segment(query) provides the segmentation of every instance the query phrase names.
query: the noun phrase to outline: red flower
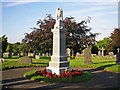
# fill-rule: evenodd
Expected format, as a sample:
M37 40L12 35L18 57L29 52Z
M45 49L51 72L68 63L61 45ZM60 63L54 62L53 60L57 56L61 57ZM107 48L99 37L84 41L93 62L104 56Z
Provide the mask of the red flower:
M49 72L49 74L52 74L52 72Z
M38 74L42 73L40 72L42 71L38 71Z
M83 74L83 70L81 70L81 74Z
M75 74L76 73L72 72L72 76L75 76Z
M60 75L57 76L60 77Z
M45 76L45 74L42 75Z
M44 68L43 71L46 71L46 68Z
M62 77L65 77L66 76L65 72L63 75L62 73Z
M49 78L51 78L51 75L49 75Z
M46 76L47 76L48 78L49 74L48 72Z

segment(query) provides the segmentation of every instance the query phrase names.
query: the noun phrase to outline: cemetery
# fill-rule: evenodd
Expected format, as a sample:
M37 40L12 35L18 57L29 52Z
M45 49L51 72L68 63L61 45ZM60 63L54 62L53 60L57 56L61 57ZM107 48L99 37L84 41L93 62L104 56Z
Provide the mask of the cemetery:
M117 38L120 39L120 35L115 33L120 33L120 32L119 28L115 28L113 32L109 38L106 37L102 40L96 41L95 39L98 34L99 36L99 33L92 33L91 35L91 28L86 27L85 24L90 22L88 22L90 18L79 23L76 22L73 17L67 17L63 20L64 13L62 8L58 7L56 10L56 19L52 18L52 17L49 13L47 16L43 21L41 20L37 21L37 25L41 28L32 28L33 30L30 34L28 33L24 34L27 35L23 38L22 43L18 42L13 44L10 44L7 40L7 39L6 35L2 36L2 40L0 44L2 48L0 51L0 70L2 73L2 88L21 88L21 86L25 88L32 88L37 89L42 87L43 88L56 88L68 87L69 88L77 86L79 88L119 88L119 85L116 84L120 81L118 81L118 76L120 73L120 42L116 41L118 43L115 43L115 40L117 40L114 35L118 35ZM90 33L89 35L86 33ZM42 85L44 86L39 86Z

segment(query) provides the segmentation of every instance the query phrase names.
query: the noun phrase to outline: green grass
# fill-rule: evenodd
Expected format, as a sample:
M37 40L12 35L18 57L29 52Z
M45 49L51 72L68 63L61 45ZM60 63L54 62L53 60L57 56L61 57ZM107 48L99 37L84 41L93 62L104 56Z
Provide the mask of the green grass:
M2 70L7 69L15 68L20 67L44 67L48 66L48 62L50 61L50 57L41 57L41 59L32 59L32 64L27 64L19 63L18 59L19 61L19 57L17 56L13 56L15 57L10 58L12 59L8 58L5 57L5 62L1 64L0 65L2 68Z
M34 72L38 71L36 70L28 72L27 72L23 75L26 77L33 80L37 80L41 81L50 82L63 83L72 83L70 82L74 83L86 81L92 78L94 76L92 74L86 71L81 75L80 76L72 77L71 81L69 78L49 78L42 76L35 75L37 74Z
M104 59L102 59L98 57L93 57L92 60L93 64L87 65L83 64L84 60L84 57L77 57L74 59L70 59L68 56L68 61L70 62L70 66L73 67L82 67L93 68L98 69L105 70L113 72L120 72L120 65L116 65L116 59L111 59L108 57L106 55ZM52 59L49 57L42 57L39 59L32 59L32 62L34 63L30 64L23 64L18 62L18 58L20 57L17 56L15 56L10 59L5 57L5 62L1 64L0 65L2 68L2 70L11 68L22 67L34 67L32 66L37 67L45 67L49 65L49 61Z
M120 72L120 68L119 70L120 66L120 65L116 65L116 59L110 59L109 57L105 56L105 59L102 59L98 57L92 57L92 60L93 64L91 64L87 65L83 64L84 60L84 57L76 57L74 61L74 58L72 61L69 57L68 60L70 62L70 66L73 67L83 67L92 68L104 70L115 72Z

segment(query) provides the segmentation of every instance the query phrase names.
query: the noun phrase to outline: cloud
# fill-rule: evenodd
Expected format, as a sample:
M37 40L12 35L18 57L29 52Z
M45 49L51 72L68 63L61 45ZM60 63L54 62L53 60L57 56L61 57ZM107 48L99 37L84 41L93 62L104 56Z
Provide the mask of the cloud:
M112 9L117 7L109 6L102 6L100 7L90 7L78 10L74 11L65 12L65 15L70 15L77 14L81 15L82 13L86 14L84 13L88 13L88 16L90 13L94 13L93 14L98 11L99 11L99 15L101 13L100 10L111 9L112 7Z
M33 2L42 1L44 0L27 0L25 1L21 0L17 0L19 1L9 3L2 7L8 7L20 5L25 4L27 4ZM5 1L6 2L8 1L3 0L3 3Z

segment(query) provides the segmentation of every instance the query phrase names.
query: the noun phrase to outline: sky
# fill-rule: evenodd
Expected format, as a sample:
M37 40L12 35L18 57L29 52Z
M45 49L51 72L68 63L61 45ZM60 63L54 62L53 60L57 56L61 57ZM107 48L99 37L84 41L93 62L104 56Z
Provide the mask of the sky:
M92 2L89 0L85 0L82 2L75 0L65 0L64 2L60 1L56 2L51 0L48 2L48 0L39 0L40 1L36 0L27 0L26 1L20 0L13 0L15 1L10 0L8 3L8 0L3 0L2 3L2 35L4 35L5 34L8 38L8 42L13 43L17 42L21 42L25 35L25 33L29 33L32 32L32 27L37 27L36 24L39 19L44 19L46 16L46 14L51 14L55 19L56 17L56 10L59 6L62 7L63 11L63 18L72 16L75 17L76 22L79 22L83 20L88 19L88 16L91 17L91 23L87 25L91 28L92 28L91 32L96 33L101 33L98 37L97 35L96 41L101 40L105 37L109 37L111 32L113 32L114 28L117 28L118 26L118 1L116 0L109 0L109 2L105 2L108 0L93 0ZM101 2L98 2L99 1Z

